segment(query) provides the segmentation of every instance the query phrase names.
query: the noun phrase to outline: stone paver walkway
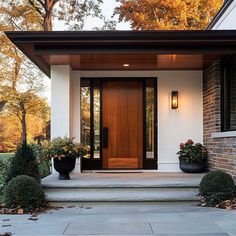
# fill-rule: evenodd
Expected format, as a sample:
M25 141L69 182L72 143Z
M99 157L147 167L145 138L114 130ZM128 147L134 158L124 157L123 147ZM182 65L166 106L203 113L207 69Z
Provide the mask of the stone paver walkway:
M73 207L69 207L58 210L53 210L39 216L37 221L29 220L30 215L0 215L0 234L6 232L10 232L14 235L37 236L84 235L146 235L169 236L236 236L236 211L230 211L218 209L197 207L190 204L180 204L174 203L168 204L146 203L128 203L118 204L114 203L106 204L99 203L94 204L90 203Z

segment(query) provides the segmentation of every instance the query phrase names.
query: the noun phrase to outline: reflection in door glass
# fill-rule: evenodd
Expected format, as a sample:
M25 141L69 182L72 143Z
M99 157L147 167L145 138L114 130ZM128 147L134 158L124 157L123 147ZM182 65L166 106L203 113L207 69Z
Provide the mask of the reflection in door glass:
M90 148L90 87L81 87L81 141L82 143ZM83 156L86 158L90 158L90 154L85 155L87 156Z
M155 118L154 103L155 105L154 97L155 99L154 88L154 81L152 80L147 80L146 87L146 158L151 159L155 158L154 157L154 144Z
M98 88L94 88L93 95L93 105L94 123L94 149L93 151L95 160L96 158L100 158L100 90Z

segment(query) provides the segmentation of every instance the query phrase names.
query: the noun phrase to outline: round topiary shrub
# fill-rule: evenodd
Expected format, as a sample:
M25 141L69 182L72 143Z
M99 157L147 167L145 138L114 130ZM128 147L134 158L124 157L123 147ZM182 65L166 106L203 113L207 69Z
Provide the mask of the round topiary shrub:
M223 171L218 170L216 171L212 171L206 174L202 179L200 183L199 190L201 195L205 198L206 202L209 206L214 206L218 204L219 202L232 198L233 195L235 191L235 187L234 182L231 176Z
M19 175L27 175L32 177L39 181L40 181L40 177L37 163L35 154L31 146L25 143L23 143L18 147L16 152L14 156L11 161L9 169L7 173L6 182L8 183L10 180Z
M33 178L29 176L23 175L19 175L11 180L7 185L5 191L4 195L5 201L6 206L10 208L15 208L17 207L22 208L26 210L33 210L37 208L45 206L46 201L45 200L44 193L40 184Z

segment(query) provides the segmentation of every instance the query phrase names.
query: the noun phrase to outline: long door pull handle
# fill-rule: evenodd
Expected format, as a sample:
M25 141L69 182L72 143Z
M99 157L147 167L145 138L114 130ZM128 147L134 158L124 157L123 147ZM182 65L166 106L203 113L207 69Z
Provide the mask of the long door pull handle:
M104 148L108 148L108 127L103 127L102 138L103 149Z

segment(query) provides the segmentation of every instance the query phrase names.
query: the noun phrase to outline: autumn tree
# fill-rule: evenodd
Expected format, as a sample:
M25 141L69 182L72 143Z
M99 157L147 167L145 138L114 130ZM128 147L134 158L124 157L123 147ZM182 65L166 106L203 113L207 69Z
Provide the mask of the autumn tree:
M130 22L132 29L139 30L188 30L205 29L216 14L219 10L223 3L223 0L117 0L120 2L120 6L115 9L115 14L119 14L119 21L123 21Z
M42 73L11 43L3 32L7 30L32 30L41 29L39 16L33 11L31 7L17 3L13 3L7 4L5 0L0 3L0 107L1 115L8 115L6 114L15 115L19 120L21 125L22 141L26 143L27 137L27 115L32 114L36 116L43 115L47 105L44 100L38 95L44 91L43 78Z
M102 13L101 7L100 7L104 0L20 0L21 4L25 4L26 6L31 8L35 13L37 13L40 18L41 25L44 31L53 31L53 19L65 22L69 29L74 30L80 30L84 27L85 19L90 16L96 18L104 20L104 24L103 28L106 29L114 28L114 21L107 20ZM19 0L10 0L11 3L19 2Z

